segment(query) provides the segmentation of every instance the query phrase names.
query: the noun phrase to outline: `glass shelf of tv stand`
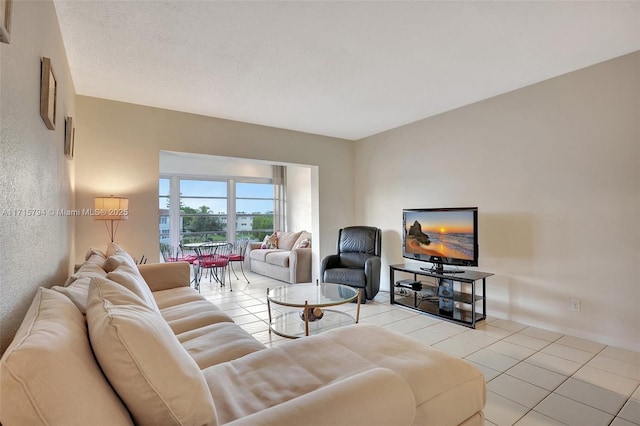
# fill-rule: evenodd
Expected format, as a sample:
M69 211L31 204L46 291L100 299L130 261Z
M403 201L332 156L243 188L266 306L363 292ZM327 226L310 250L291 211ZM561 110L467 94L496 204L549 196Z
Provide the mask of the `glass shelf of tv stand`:
M484 319L484 315L480 312L475 312L475 322L473 318L474 313L469 304L464 304L458 305L455 301L453 307L449 310L440 307L440 298L437 296L427 296L422 292L415 291L413 295L405 296L400 296L396 295L394 302L395 304L418 310L427 313L435 315L451 320L463 322L467 325ZM461 305L467 305L462 308Z
M390 265L390 281L394 287L390 294L390 302L445 319L468 327L475 328L476 322L486 318L486 278L494 274L467 270L461 273L451 274L422 269L422 265L408 264ZM438 295L438 285L444 280L462 283L471 289L471 293L454 291L448 296ZM402 285L398 288L404 288L403 295L396 295L395 291L398 287L395 278L396 273L412 274L414 281L420 281L421 285L416 287ZM435 282L421 280L420 276L434 278ZM481 291L477 288L476 281L481 282Z

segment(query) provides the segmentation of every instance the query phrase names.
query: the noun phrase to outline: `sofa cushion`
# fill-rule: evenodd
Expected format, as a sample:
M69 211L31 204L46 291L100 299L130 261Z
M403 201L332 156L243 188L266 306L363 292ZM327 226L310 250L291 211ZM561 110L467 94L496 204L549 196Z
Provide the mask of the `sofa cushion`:
M367 324L357 324L327 331L318 335L286 342L226 363L218 364L203 370L215 403L220 423L229 422L277 405L365 371L380 367L393 371L409 385L415 396L416 418L421 419L420 424L437 425L457 425L484 408L485 400L485 387L483 373L469 363L427 346L420 342L381 327ZM268 383L268 393L264 390Z
M349 268L335 268L331 269L326 269L322 278L325 283L339 283L355 287L365 288L366 282L366 277L363 269Z
M65 295L67 297L74 303L80 312L84 315L86 314L86 306L88 293L91 277L86 276L78 279L68 286L55 286L51 288L53 290Z
M113 271L107 274L106 278L119 284L131 291L139 297L151 308L159 313L160 311L148 285L140 274L135 266L132 267L128 262L124 262Z
M269 264L280 266L288 268L289 266L290 251L276 251L278 252L273 252L265 254L265 262Z
M88 425L92 424L131 425L132 421L126 409L104 376L94 356L88 340L85 320L74 304L63 294L40 287L13 341L0 361L1 416L0 420L4 425L18 424L41 425Z
M289 251L291 250L298 239L302 231L298 232L282 232L278 231L277 233L278 243L277 248L284 250Z
M264 262L266 262L266 256L271 253L280 252L284 251L283 250L277 249L256 249L251 251L250 251L249 255L250 259L259 261Z
M217 364L239 358L248 354L265 348L265 346L236 324L229 322L222 322L191 330L177 335L178 339L189 354L196 362L201 369Z
M105 279L93 279L90 287L87 312L90 339L97 358L105 374L128 408L136 424L145 425L169 424L178 425L217 425L215 408L203 377L197 365L184 349L161 316L151 308L139 304L136 295L122 286Z
M157 291L153 292L153 295L159 308L162 309L194 301L202 300L206 300L204 297L191 287L177 287L170 289Z
M205 300L197 300L166 308L160 310L162 316L176 335L181 333L201 327L222 322L234 322L231 318L216 306Z

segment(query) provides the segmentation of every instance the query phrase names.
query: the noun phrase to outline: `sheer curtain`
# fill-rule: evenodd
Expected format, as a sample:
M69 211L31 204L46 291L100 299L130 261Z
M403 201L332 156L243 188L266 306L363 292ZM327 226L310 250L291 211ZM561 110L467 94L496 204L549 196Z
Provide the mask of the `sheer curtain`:
M273 221L274 231L287 231L286 226L286 166L272 165L273 173L274 197L274 223Z

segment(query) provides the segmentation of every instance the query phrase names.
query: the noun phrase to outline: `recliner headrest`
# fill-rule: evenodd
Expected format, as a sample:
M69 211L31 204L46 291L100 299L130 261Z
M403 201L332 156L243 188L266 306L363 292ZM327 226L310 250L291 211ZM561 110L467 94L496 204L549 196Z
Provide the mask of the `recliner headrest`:
M354 226L341 229L338 245L338 253L348 253L352 252L363 253L374 255L379 255L379 249L378 245L379 237L379 229L374 227L360 226Z

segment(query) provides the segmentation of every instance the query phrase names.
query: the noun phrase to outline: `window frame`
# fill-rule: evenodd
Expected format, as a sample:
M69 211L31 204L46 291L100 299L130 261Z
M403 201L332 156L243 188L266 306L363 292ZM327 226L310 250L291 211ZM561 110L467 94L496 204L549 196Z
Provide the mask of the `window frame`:
M180 192L180 181L185 180L212 181L219 182L226 182L227 196L227 212L226 241L234 243L238 234L237 225L237 211L236 183L242 183L273 184L273 178L260 178L237 176L210 176L175 174L168 174L164 173L159 175L159 179L169 179L170 183L169 188L169 227L170 245L175 246L179 246L183 234L180 225L180 202L181 198L190 198L195 199L199 198L208 199L222 198L224 197L204 196L189 196L181 197ZM273 203L272 213L275 209L276 197L274 192L272 198L260 198L240 197L241 200L271 200ZM168 198L160 195L158 189L158 198ZM233 228L228 225L233 223ZM218 216L215 213L211 216Z

